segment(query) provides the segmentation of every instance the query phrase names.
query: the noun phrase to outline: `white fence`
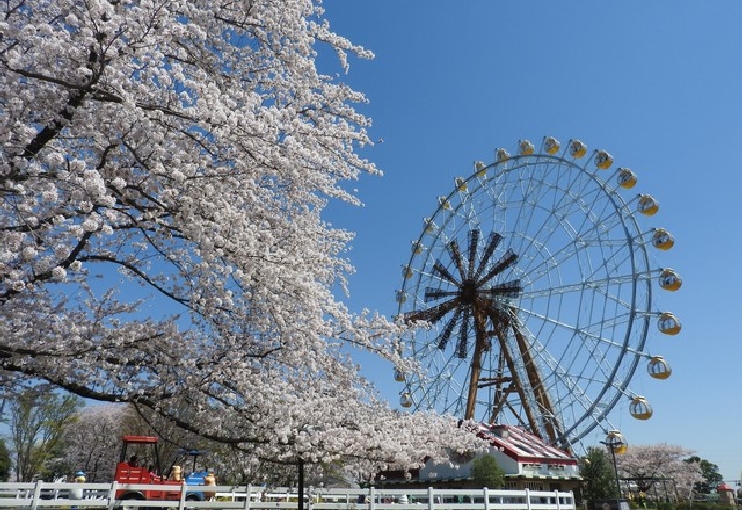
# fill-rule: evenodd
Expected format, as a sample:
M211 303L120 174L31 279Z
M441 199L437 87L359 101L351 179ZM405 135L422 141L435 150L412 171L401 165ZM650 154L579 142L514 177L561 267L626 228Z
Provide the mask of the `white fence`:
M238 487L225 486L207 487L217 495L205 501L189 501L187 495L204 492L205 486L169 486L170 500L165 501L143 500L116 500L117 491L129 491L164 490L162 485L103 483L58 483L40 482L32 483L0 482L0 510L11 509L109 510L120 509L179 509L267 510L298 509L297 495L286 489L267 490L261 487L242 486ZM325 489L313 488L305 493L303 509L308 510L577 510L572 492L518 490L470 489L382 489L376 488L364 489L342 488Z

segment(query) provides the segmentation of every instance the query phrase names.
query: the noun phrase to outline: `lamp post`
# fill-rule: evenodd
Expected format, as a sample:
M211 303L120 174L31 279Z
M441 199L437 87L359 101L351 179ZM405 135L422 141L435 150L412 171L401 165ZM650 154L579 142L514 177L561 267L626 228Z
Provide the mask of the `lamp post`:
M605 441L600 443L605 445L612 455L613 462L616 481L617 499L616 498L617 510L620 510L621 492L620 482L618 472L616 454L619 453L623 453L628 449L628 445L619 431L615 430L609 431Z
M299 455L297 464L298 472L298 489L297 487L298 495L298 499L297 506L298 510L304 510L304 459Z

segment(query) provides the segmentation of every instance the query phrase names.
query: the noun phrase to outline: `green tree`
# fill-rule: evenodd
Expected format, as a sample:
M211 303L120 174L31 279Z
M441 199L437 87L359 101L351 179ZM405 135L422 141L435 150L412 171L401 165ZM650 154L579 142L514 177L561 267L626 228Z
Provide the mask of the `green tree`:
M689 464L694 463L698 463L704 480L695 483L694 489L697 493L704 494L709 494L712 488L713 488L723 481L723 475L719 471L718 466L705 459L702 459L697 456L693 456L683 461Z
M57 393L43 391L41 387L24 390L10 404L10 433L15 462L16 473L19 481L30 481L37 475L44 477L56 474L48 471L62 455L63 435L66 426L76 420L77 412L83 405L82 398L69 394L61 395Z
M12 463L10 453L5 443L4 439L0 438L0 481L8 481L10 475Z
M475 482L483 487L492 488L499 488L504 486L504 472L492 455L485 455L475 459L472 463L471 471L471 475Z
M584 480L584 498L589 502L591 508L594 501L615 499L617 496L615 473L613 466L608 458L607 452L604 449L596 447L588 447L586 456L582 460L580 466L581 470L581 474Z

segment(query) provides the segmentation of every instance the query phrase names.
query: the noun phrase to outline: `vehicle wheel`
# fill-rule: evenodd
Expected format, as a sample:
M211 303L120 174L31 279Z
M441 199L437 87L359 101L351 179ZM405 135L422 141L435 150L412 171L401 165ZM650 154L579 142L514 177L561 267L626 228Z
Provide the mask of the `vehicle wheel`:
M202 501L202 499L196 495L187 495L186 498L186 504L185 508L188 509L193 510L193 507L189 507L187 502L198 502Z
M145 499L142 494L134 493L129 493L123 495L119 500L123 502L120 507L121 510L147 510L146 508L139 506L130 506L126 504L126 501L144 501Z

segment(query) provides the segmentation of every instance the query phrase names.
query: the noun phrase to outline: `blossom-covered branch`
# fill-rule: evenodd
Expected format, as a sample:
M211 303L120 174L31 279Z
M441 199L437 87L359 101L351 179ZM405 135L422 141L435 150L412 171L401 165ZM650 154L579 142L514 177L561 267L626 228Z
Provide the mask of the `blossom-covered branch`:
M43 380L90 399L137 403L184 428L262 458L353 459L365 470L392 463L408 464L445 454L446 447L465 449L475 445L472 435L458 430L452 418L401 414L384 403L341 348L347 342L385 357L393 364L406 364L397 357L398 326L374 314L352 315L333 295L331 288L344 285L352 267L344 255L353 235L325 224L321 214L328 199L359 203L343 186L363 174L379 174L377 167L357 154L360 147L372 145L366 130L371 122L354 108L365 96L315 67L318 43L334 48L346 70L349 55L370 59L371 53L333 32L318 1L150 0L17 0L4 3L0 28L0 138L0 330L0 380L7 388L21 381ZM315 431L308 440L300 432L309 422Z

